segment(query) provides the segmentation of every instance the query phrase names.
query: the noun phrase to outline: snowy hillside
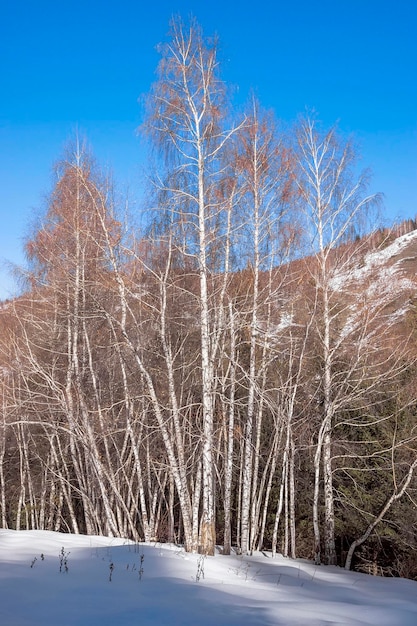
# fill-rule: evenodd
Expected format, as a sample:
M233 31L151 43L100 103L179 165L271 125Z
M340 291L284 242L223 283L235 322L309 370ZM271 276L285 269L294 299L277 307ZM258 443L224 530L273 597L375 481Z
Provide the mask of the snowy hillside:
M332 567L319 567L302 560L293 561L279 557L273 559L263 554L244 558L236 556L207 558L185 554L182 548L163 544L151 545L129 543L119 539L62 534L43 531L22 531L0 530L0 625L5 626L129 626L137 625L202 626L278 626L329 625L415 626L417 622L417 583L409 580L377 578Z
M403 289L415 289L415 283L404 277L405 273L405 262L411 260L415 262L417 249L417 229L410 232L396 238L392 243L381 249L369 252L365 255L360 267L351 268L347 271L335 274L331 285L334 290L339 290L354 282L359 283L363 283L370 280L382 283L391 281L391 288L396 289L398 293Z

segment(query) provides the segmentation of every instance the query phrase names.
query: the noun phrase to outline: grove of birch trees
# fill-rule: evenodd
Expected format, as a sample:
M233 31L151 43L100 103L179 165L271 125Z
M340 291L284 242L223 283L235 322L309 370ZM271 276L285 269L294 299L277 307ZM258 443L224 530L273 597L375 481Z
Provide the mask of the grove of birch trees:
M399 293L364 282L359 293L347 280L369 250L386 244L384 236L369 235L377 226L372 213L380 198L368 193L366 174L359 173L354 147L333 128L324 129L314 115L285 128L252 96L243 110L235 111L222 78L216 40L205 38L198 24L173 20L169 42L160 48L161 58L140 131L151 145L149 184L140 229L126 216L110 179L103 174L82 142L75 140L54 170L54 185L42 218L25 243L27 262L21 295L0 305L0 350L2 405L0 428L0 513L2 528L37 529L127 537L137 541L181 543L189 551L205 554L264 551L392 575L417 576L412 556L417 547L415 467L417 463L414 293L407 293L408 312L395 316Z

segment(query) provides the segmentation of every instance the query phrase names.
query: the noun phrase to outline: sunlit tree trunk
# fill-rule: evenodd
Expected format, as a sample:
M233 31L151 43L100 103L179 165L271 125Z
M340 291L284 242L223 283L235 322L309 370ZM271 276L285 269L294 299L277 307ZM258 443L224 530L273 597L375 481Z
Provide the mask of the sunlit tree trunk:
M235 404L236 380L236 360L237 356L236 352L235 321L235 314L231 301L228 308L229 313L230 355L229 366L230 370L229 374L230 382L230 386L228 396L228 404L225 404L224 409L227 416L227 430L225 458L224 499L224 543L223 548L224 554L230 554L232 542L231 534L232 526L231 513L234 455Z

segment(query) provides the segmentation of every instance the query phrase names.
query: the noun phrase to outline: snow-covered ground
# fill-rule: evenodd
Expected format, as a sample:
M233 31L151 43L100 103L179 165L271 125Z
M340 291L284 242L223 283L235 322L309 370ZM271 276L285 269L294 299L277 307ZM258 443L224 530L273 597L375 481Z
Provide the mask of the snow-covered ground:
M417 583L409 580L377 578L332 567L317 567L307 561L272 558L265 553L250 557L229 556L204 557L184 553L182 548L169 545L131 544L120 539L80 536L39 531L20 531L0 530L0 625L5 626L239 626L367 625L380 626L417 626Z

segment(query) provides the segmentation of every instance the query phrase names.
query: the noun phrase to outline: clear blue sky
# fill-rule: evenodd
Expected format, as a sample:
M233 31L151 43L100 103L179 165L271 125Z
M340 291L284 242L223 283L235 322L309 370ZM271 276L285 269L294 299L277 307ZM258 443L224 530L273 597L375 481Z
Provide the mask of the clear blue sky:
M158 56L154 46L165 39L171 15L195 16L208 36L216 32L220 39L224 80L238 87L237 98L243 101L252 87L265 108L273 108L278 118L291 122L308 107L316 109L326 126L338 121L341 131L356 135L365 165L373 170L372 191L384 191L387 220L415 217L417 208L417 3L412 0L309 0L289 1L171 0L142 1L54 0L6 0L0 11L0 259L22 263L22 241L51 186L51 167L76 128L86 134L101 165L112 167L119 185L130 185L132 196L140 192L141 148L134 131L142 119L137 97L147 92L154 79ZM0 266L0 298L6 298L13 286L5 268Z

